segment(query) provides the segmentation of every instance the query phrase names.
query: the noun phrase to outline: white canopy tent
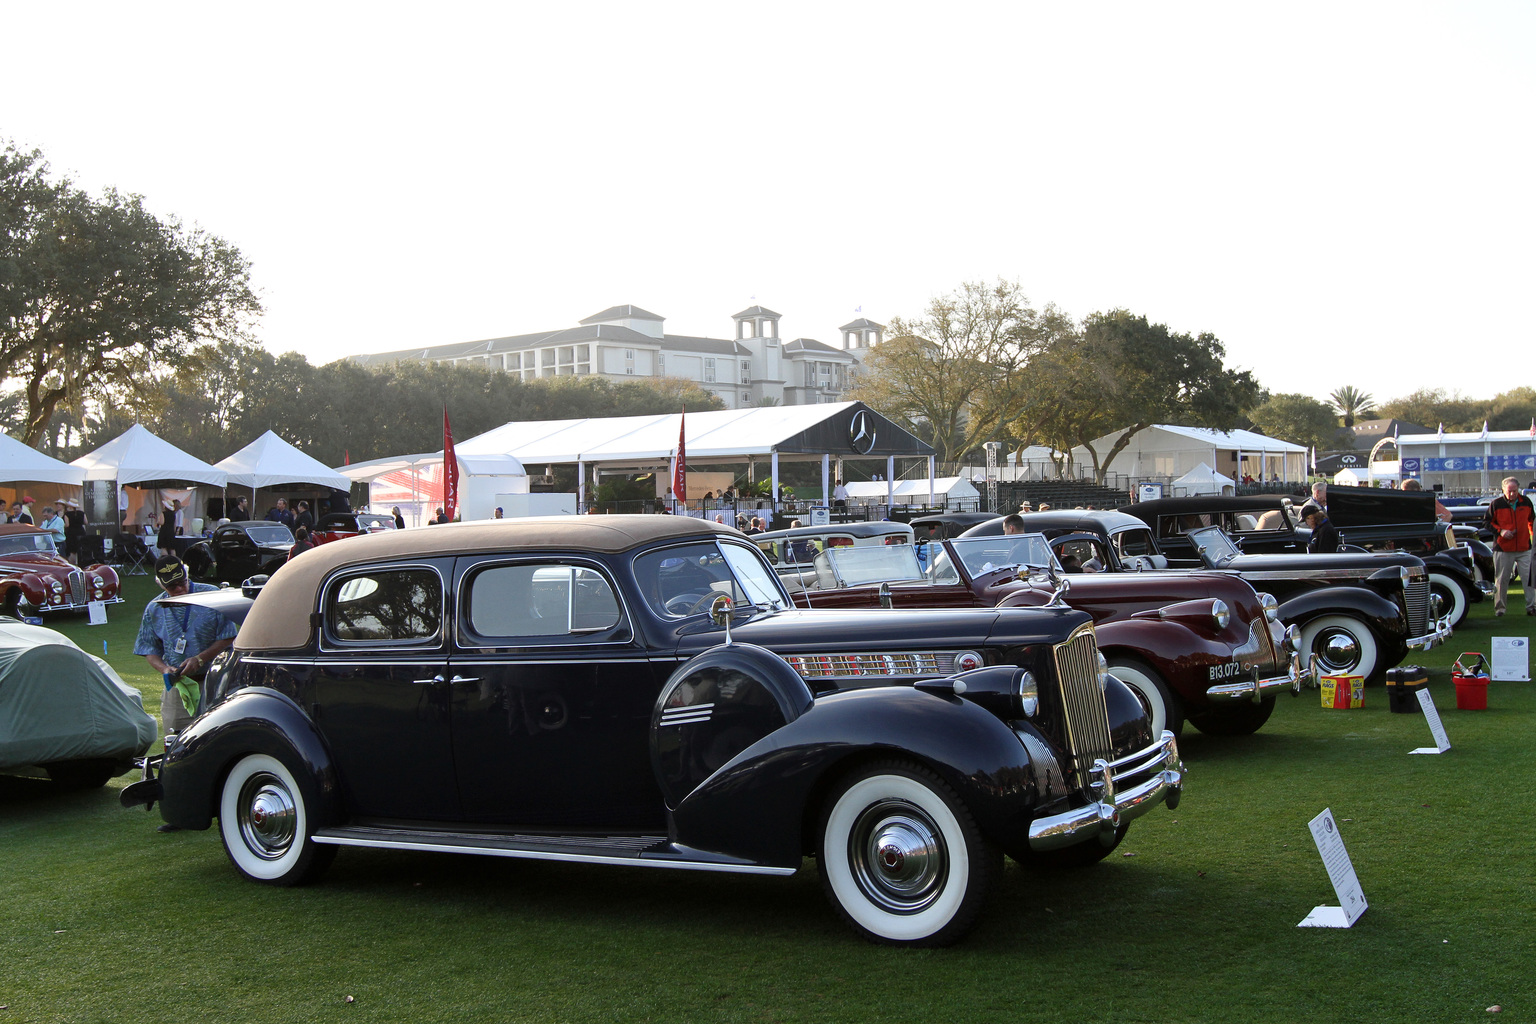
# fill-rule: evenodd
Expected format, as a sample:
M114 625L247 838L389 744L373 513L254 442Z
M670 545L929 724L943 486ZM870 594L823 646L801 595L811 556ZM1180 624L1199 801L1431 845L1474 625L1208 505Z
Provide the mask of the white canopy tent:
M1128 445L1103 468L1136 481L1151 480L1172 481L1202 465L1230 474L1233 479L1248 475L1260 480L1301 481L1307 476L1307 447L1246 430L1224 430L1157 423L1134 434ZM1075 474L1079 476L1092 474L1092 461L1085 446L1078 446L1072 452ZM1124 431L1113 431L1092 441L1093 446L1102 459Z
M48 456L5 434L0 434L0 499L7 504L33 495L44 501L52 501L58 496L79 503L81 486L85 476L84 470ZM34 508L34 517L41 511Z
M929 480L925 479L895 480L894 485L888 492L887 481L858 481L845 484L851 501L885 503L889 496L891 504L926 504L930 502ZM932 492L934 496L966 504L979 503L980 493L971 482L959 476L937 477L932 482Z
M375 512L399 506L407 522L420 526L442 502L443 488L442 470L443 450L353 463L335 469L345 480L369 483L369 505ZM504 454L466 454L461 445L455 445L455 451L459 469L459 507L464 520L490 518L499 496L529 493L527 474L521 462L513 456Z
M1173 496L1230 495L1235 493L1235 481L1217 472L1205 463L1201 463L1189 472L1173 481Z
M158 511L165 497L156 491L169 491L192 507L191 497L185 490L202 485L221 491L229 478L226 472L196 458L155 435L138 423L113 440L71 463L85 471L86 510L90 521L98 523L114 522L118 517L137 523L149 509ZM135 487L139 496L137 503L123 488Z
M258 515L262 504L257 498L258 489L309 487L349 492L352 480L304 453L269 429L244 448L216 464L216 468L226 471L228 475L228 486L250 488L252 502L251 515Z

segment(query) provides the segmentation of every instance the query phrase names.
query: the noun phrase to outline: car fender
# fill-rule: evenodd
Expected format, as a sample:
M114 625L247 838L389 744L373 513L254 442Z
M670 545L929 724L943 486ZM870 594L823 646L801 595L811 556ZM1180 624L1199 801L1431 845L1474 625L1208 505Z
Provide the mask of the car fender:
M827 789L856 764L888 758L918 761L934 770L959 793L983 831L1006 848L1027 845L1031 811L1038 801L1034 783L1035 769L1022 742L1000 718L963 698L904 686L883 686L837 692L817 699L804 713L750 746L690 792L672 811L676 839L681 845L767 864L795 866L811 843Z
M1279 606L1279 618L1287 624L1303 625L1308 621L1321 615L1334 614L1349 614L1364 620L1384 639L1401 639L1406 637L1406 623L1398 605L1377 593L1366 588L1346 586L1327 586L1308 591L1286 601Z
M1478 591L1474 577L1469 569L1467 559L1451 552L1441 551L1422 557L1429 572L1446 576L1456 583L1471 599L1473 593Z
M1234 646L1219 639L1204 636L1180 622L1130 619L1095 626L1099 650L1112 662L1117 652L1123 652L1147 663L1185 700L1202 705L1207 702L1205 694L1210 684L1209 667L1229 664L1234 658Z
M294 774L306 776L314 786L315 801L309 812L312 825L320 828L338 821L340 805L337 774L329 751L313 722L294 700L275 690L258 687L242 690L196 719L172 744L161 767L161 814L167 822L188 829L208 829L220 798L220 787L230 766L242 755L261 752L283 761Z

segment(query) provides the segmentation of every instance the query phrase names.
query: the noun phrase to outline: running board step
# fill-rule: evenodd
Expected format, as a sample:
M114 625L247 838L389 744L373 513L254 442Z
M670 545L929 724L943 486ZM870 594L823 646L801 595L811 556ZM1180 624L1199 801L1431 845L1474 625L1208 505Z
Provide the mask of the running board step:
M314 842L334 845L471 854L545 860L775 875L794 875L796 868L764 865L672 844L665 835L576 835L476 833L416 830L365 826L345 826L318 830L312 837Z

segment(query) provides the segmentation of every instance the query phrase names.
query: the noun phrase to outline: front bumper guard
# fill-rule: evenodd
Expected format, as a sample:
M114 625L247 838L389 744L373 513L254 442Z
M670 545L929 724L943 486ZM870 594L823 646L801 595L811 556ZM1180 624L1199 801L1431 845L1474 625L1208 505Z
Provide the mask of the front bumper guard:
M1294 694L1300 694L1304 682L1316 686L1315 678L1302 668L1299 653L1293 649L1290 654L1288 668L1285 674L1265 678L1260 675L1260 668L1256 665L1252 671L1252 678L1211 686L1206 692L1207 698L1213 701L1225 702L1245 700L1257 701L1288 688Z
M142 805L147 812L152 810L156 802L162 799L163 793L160 780L155 773L163 762L164 754L156 754L138 760L142 773L141 779L125 787L120 794L120 802L124 808L131 809Z
M1449 615L1445 615L1435 621L1433 631L1417 637L1411 637L1405 642L1409 649L1422 649L1427 651L1442 643L1452 635L1452 628Z
M1095 759L1088 788L1094 799L1087 805L1036 820L1030 824L1029 839L1031 849L1042 851L1064 848L1095 837L1106 846L1114 844L1119 827L1164 803L1170 810L1176 808L1182 795L1184 767L1178 753L1177 742L1171 731L1164 730L1158 742L1147 748L1113 761Z

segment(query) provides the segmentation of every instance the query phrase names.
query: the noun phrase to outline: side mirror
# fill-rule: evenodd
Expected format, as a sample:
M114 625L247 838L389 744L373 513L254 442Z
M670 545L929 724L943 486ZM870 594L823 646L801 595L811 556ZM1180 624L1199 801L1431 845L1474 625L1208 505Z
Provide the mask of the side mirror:
M710 604L710 619L717 628L723 628L726 634L725 643L731 644L730 630L732 606L731 598L723 594L717 596Z
M880 608L889 609L893 607L892 594L889 582L882 582L879 588L878 595Z

